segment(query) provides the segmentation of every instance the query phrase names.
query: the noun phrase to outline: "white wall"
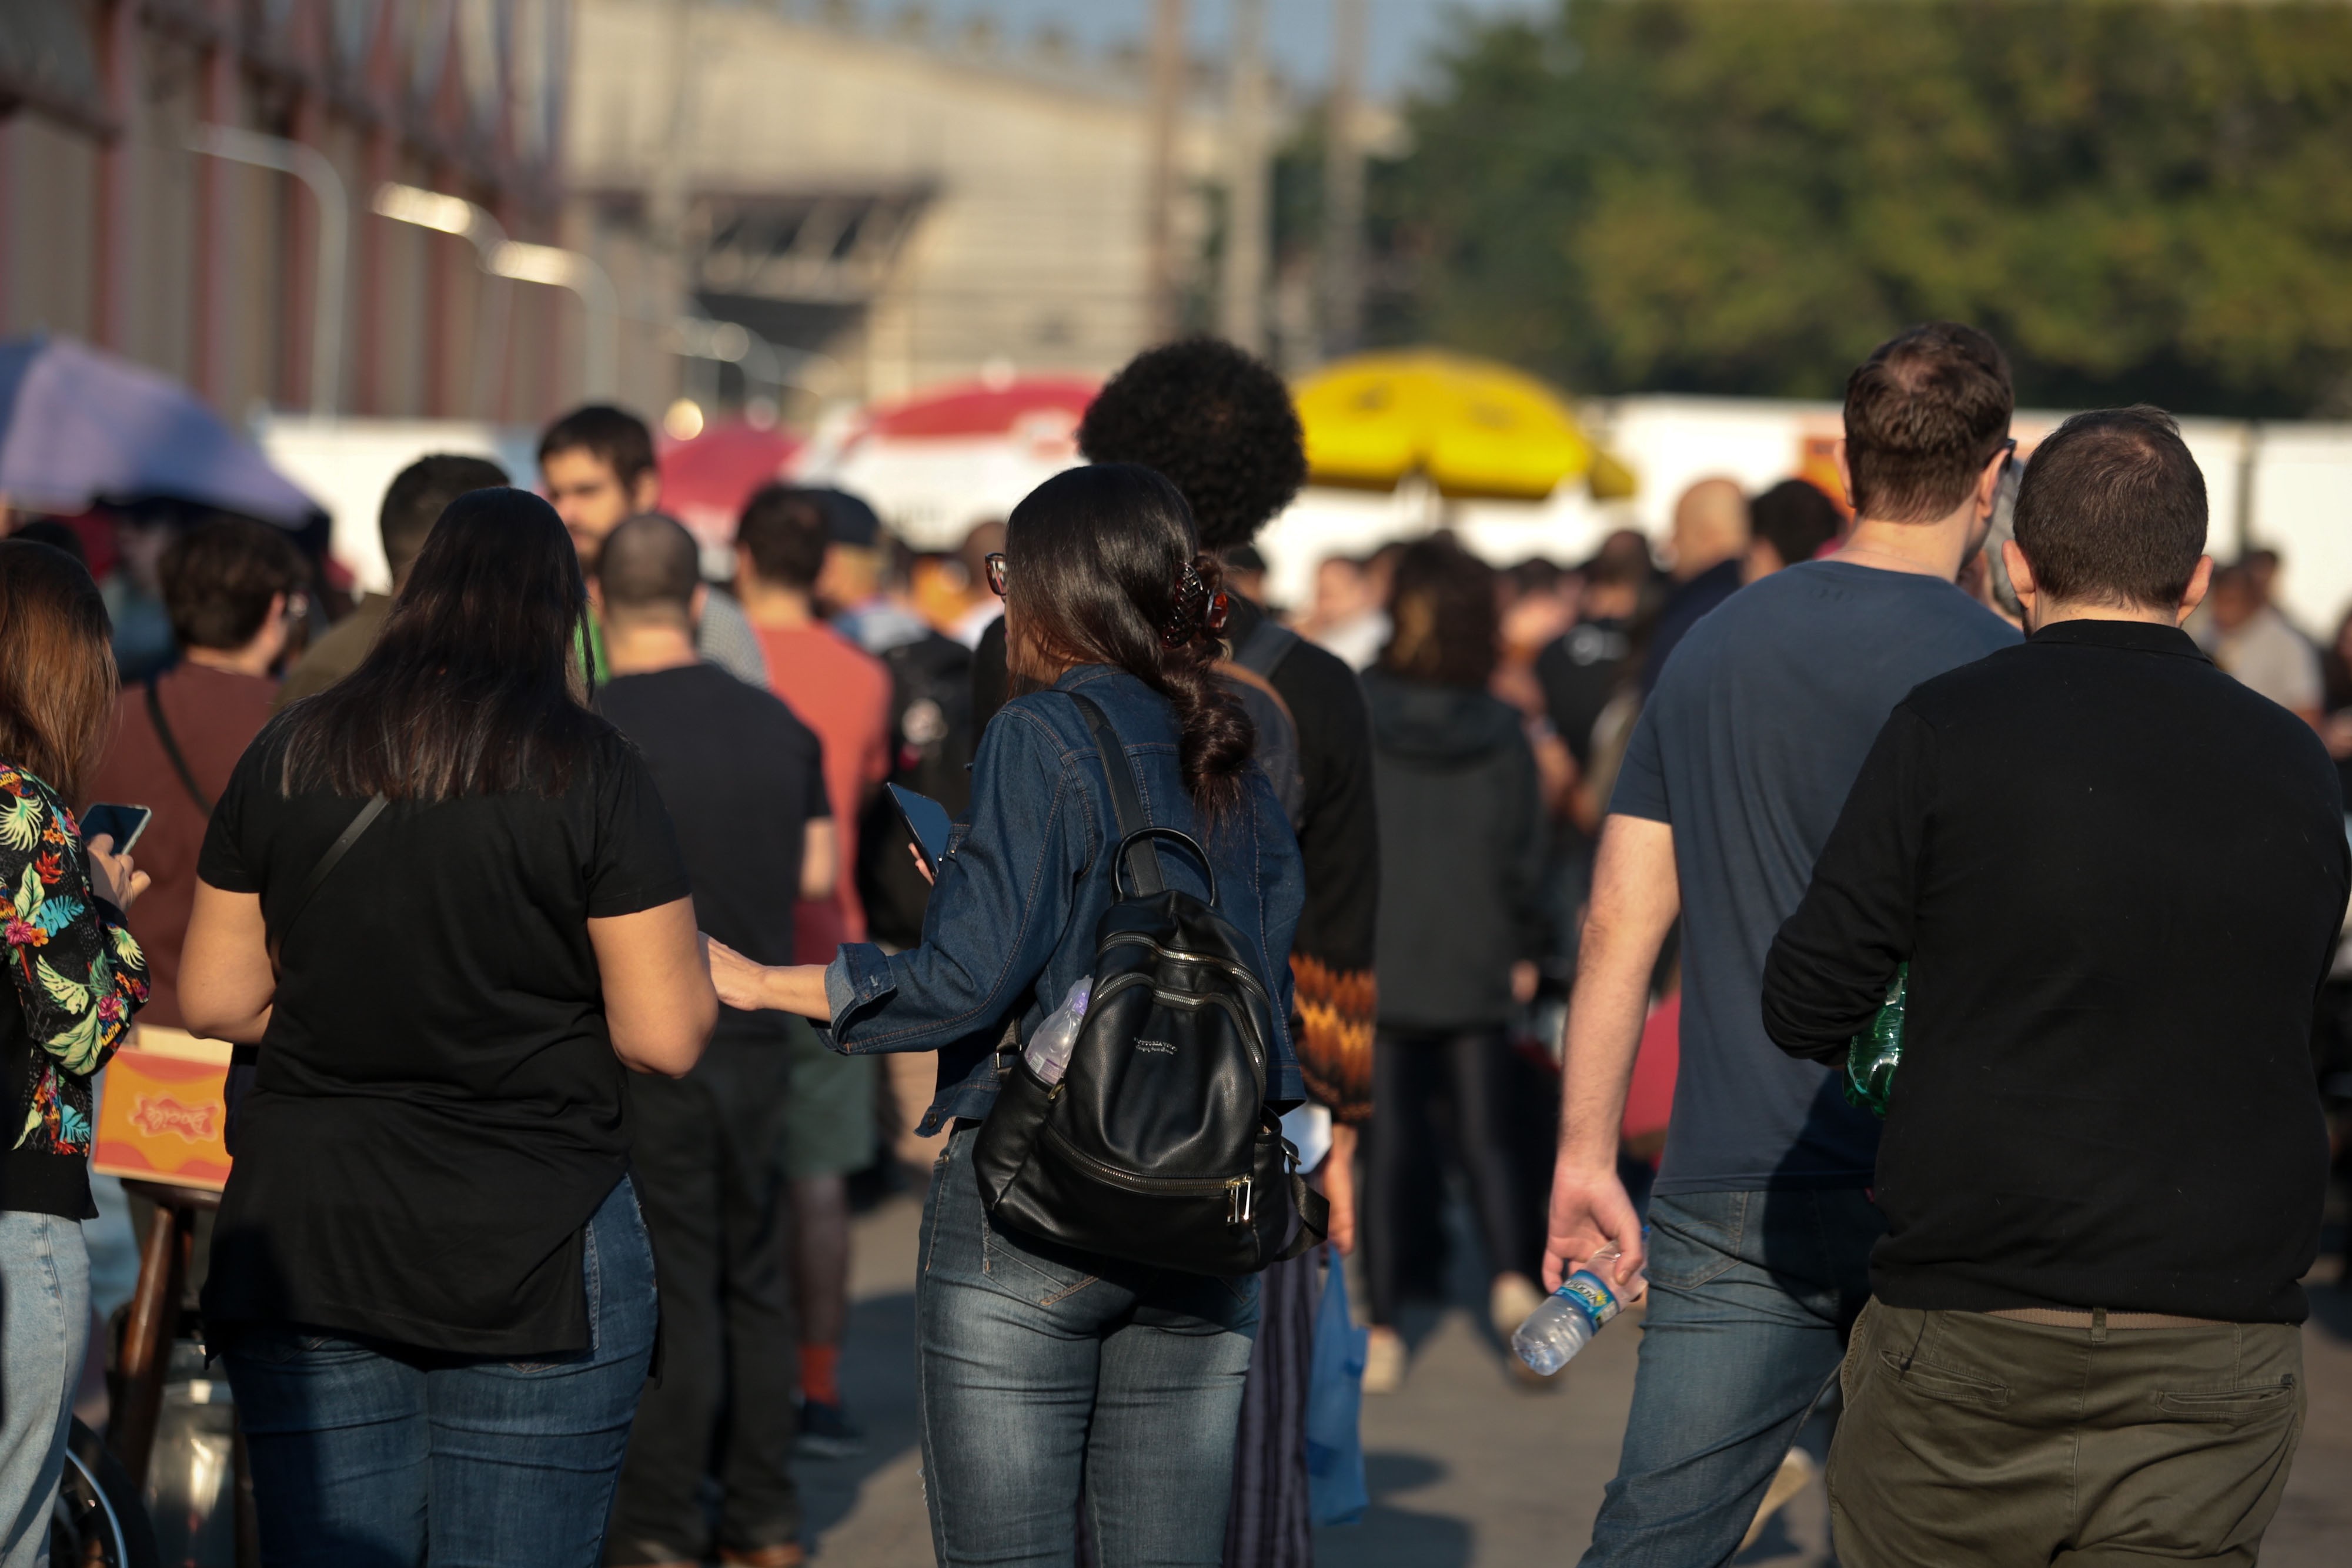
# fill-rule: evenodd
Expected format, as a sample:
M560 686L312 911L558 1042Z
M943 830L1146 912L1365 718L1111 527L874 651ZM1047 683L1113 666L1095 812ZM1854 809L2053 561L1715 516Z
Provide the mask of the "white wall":
M380 540L379 516L384 491L403 469L421 457L439 454L484 457L502 465L514 483L525 488L536 486L535 433L526 428L502 428L483 423L351 419L323 420L273 414L257 421L252 434L272 463L327 509L331 520L331 553L353 572L363 592L389 592L392 581Z
M2285 612L2308 633L2326 640L2352 602L2352 423L2260 423L2252 430L2255 452L2247 544L2276 549L2284 558L2279 593ZM2218 488L2216 474L2207 467L2209 490ZM2215 528L2216 544L2233 541Z

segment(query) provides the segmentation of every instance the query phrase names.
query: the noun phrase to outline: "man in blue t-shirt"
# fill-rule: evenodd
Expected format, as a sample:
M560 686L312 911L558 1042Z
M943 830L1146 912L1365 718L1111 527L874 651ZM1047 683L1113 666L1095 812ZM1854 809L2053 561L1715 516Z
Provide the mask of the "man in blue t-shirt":
M1601 839L1568 1035L1560 1145L1548 1225L1547 1285L1613 1242L1623 1257L1605 1268L1622 1284L1646 1265L1653 1293L1619 1475L1610 1485L1584 1565L1725 1563L1736 1552L1806 1415L1835 1375L1853 1320L1869 1296L1868 1253L1885 1225L1869 1200L1878 1125L1844 1102L1835 1071L1780 1053L1761 1027L1761 968L1776 930L1804 895L1815 860L1887 715L1918 683L2019 641L2019 633L1953 585L1961 563L1981 545L2004 465L2013 399L2005 357L1990 337L1962 325L1918 327L1884 344L1848 380L1840 466L1859 520L1838 555L1773 574L1738 591L1696 624L1665 664L1629 746ZM1618 1132L1657 956L1677 916L1684 924L1681 1068L1647 1240L1616 1172Z

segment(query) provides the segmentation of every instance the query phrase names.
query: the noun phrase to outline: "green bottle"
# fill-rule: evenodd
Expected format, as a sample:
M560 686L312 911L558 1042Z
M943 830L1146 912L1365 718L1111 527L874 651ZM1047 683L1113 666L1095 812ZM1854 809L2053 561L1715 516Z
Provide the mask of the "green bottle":
M1850 1040L1843 1090L1848 1103L1884 1117L1902 1051L1908 965L1901 965L1869 1030Z

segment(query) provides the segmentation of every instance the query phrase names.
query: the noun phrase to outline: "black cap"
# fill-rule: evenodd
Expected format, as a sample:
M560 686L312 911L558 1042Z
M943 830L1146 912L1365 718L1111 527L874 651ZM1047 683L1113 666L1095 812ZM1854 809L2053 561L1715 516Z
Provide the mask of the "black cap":
M869 549L877 546L882 525L876 512L865 499L837 488L816 486L805 491L821 503L826 518L828 542L854 548Z

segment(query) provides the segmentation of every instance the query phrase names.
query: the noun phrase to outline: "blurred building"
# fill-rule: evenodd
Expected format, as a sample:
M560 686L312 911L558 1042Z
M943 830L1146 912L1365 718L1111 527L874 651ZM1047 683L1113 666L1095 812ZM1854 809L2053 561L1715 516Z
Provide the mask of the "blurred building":
M823 397L891 396L928 383L1015 371L1107 373L1151 338L1148 224L1152 116L1143 59L1083 56L1047 33L1014 46L984 23L940 32L917 5L883 19L847 3L755 6L650 0L576 0L577 42L567 157L572 193L571 242L598 256L642 319L623 366L624 393L645 404L668 396L659 319L666 309L739 326L787 351L768 364L756 346L725 371L725 395L763 394L762 379L779 373ZM1176 144L1175 256L1201 257L1213 219L1222 86L1215 68L1193 65Z
M485 276L472 240L374 215L370 198L380 182L400 181L477 202L514 239L554 240L561 220L560 162L572 0L0 0L0 333L44 330L81 337L186 381L225 413L240 418L257 404L400 416L533 421L578 394L584 323L570 293ZM205 124L262 134L311 179L191 151ZM347 256L340 270L323 263L317 184L346 216Z

